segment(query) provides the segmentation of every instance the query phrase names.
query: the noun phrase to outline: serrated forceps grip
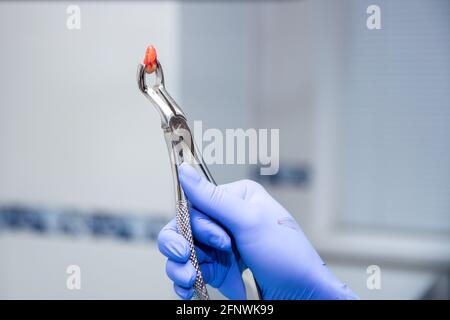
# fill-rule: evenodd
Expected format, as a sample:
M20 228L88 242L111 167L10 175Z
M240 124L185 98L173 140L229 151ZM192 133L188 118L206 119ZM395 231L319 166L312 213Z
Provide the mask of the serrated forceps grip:
M209 295L203 278L195 249L190 220L189 204L183 191L178 178L178 166L185 161L197 167L198 171L202 173L209 182L215 183L195 144L184 113L171 96L169 95L164 86L164 77L161 65L158 60L155 75L155 81L153 86L147 86L146 79L145 65L139 63L137 73L137 80L139 88L144 95L150 100L160 114L162 127L169 154L175 191L176 215L177 228L180 234L189 242L190 250L190 255L189 259L196 270L196 279L194 285L194 298L201 300L209 300Z

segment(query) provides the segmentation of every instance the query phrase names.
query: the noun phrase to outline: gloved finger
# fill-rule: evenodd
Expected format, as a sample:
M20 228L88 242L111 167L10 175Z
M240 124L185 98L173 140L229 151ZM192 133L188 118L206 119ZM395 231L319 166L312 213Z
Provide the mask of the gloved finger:
M209 182L198 174L196 170L187 163L183 163L178 167L180 182L190 202L197 208L222 224L232 232L239 226L248 225L251 220L249 218L254 218L253 207L250 203L241 199L241 198L222 189Z
M213 262L216 260L216 256L215 249L208 247L207 246L200 243L197 243L195 246L197 257L199 263Z
M174 290L180 298L181 298L185 300L189 300L193 297L194 291L193 287L189 288L185 288L178 285L174 283Z
M201 269L203 279L205 283L209 284L214 281L214 267L213 263L200 263L200 271Z
M248 179L244 179L236 181L227 184L223 184L217 187L225 190L230 193L235 195L240 198L246 201L253 203L260 203L262 198L264 199L268 197L267 192L263 186L256 182L252 180Z
M196 275L196 271L194 267L190 261L183 263L176 262L169 259L166 264L166 272L169 278L176 284L183 287L188 288L192 287L195 281Z
M233 263L227 268L227 272L222 272L218 269L217 264L211 263L201 263L200 267L205 284L206 283L210 285L215 288L220 288L221 292L226 294L226 296L232 299L239 299L241 300L246 299L246 291L244 283L242 277L242 273L237 263Z
M215 222L209 217L191 206L190 209L192 230L194 238L200 242L207 245L220 250L231 250L231 240L229 236L225 230L221 226Z
M249 185L247 182L252 180L243 179L243 180L234 181L230 183L220 185L219 187L236 196L244 200L246 199L248 194L250 190Z
M171 260L178 262L184 263L188 261L190 252L189 245L188 241L180 234L177 232L175 219L172 219L160 232L158 235L158 246L161 253Z
M237 262L231 264L228 269L228 271L224 274L224 278L221 278L215 275L212 275L216 278L209 284L214 287L220 287L220 291L225 295L231 299L237 299L242 300L246 299L246 291L244 283L242 276L242 272Z

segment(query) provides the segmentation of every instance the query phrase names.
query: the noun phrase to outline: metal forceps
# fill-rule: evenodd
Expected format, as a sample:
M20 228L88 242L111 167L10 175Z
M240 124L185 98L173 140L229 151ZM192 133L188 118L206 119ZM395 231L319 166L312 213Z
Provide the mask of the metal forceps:
M208 181L215 183L194 142L185 114L165 89L163 70L161 64L157 61L155 76L155 82L151 86L147 84L147 76L144 64L139 64L137 71L137 80L139 89L152 103L159 113L161 118L161 124L170 157L175 192L176 210L176 221L178 230L184 238L188 240L190 247L190 260L196 270L197 275L194 285L194 298L201 300L209 300L208 292L202 276L194 245L190 221L190 216L188 203L179 181L178 176L178 166L185 161L196 165Z

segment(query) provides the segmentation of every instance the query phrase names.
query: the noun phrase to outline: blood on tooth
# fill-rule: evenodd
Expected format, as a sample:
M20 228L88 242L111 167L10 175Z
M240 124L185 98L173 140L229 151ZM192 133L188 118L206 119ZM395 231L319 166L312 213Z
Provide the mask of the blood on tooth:
M156 49L154 48L155 47L151 45L147 47L143 62L143 63L145 66L145 71L148 73L153 73L155 70L156 72L157 62L157 56Z

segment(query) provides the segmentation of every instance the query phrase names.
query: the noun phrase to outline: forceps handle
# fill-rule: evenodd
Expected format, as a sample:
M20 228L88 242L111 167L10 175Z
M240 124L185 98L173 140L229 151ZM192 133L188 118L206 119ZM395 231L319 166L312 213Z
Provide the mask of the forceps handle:
M176 216L177 228L178 230L186 240L188 240L190 248L190 254L189 259L193 265L196 271L196 277L194 285L194 299L203 300L209 300L209 295L201 272L200 267L194 245L191 227L190 220L190 215L188 203L187 201L178 201L176 205Z
M209 295L203 278L195 249L194 239L192 233L189 208L188 202L180 184L178 176L178 166L187 159L192 160L187 162L195 163L200 169L202 173L210 182L215 183L199 152L192 138L190 130L184 118L180 117L173 117L168 128L164 130L164 134L169 153L174 183L176 208L176 222L179 233L188 241L190 248L190 254L189 258L196 271L196 277L194 285L194 299L203 300L209 300Z
M164 77L161 64L157 61L156 73L156 80L153 86L147 86L145 77L146 73L144 64L139 64L137 71L137 80L138 86L141 91L152 103L155 106L161 117L161 125L168 150L171 166L175 192L176 218L177 229L189 243L190 249L190 255L189 259L196 270L196 279L194 285L194 298L204 300L208 300L209 296L200 268L193 239L190 218L189 205L178 178L178 166L186 160L191 159L197 164L200 170L209 181L215 183L194 143L191 133L191 131L186 122L186 118L183 112L165 89L164 84Z

